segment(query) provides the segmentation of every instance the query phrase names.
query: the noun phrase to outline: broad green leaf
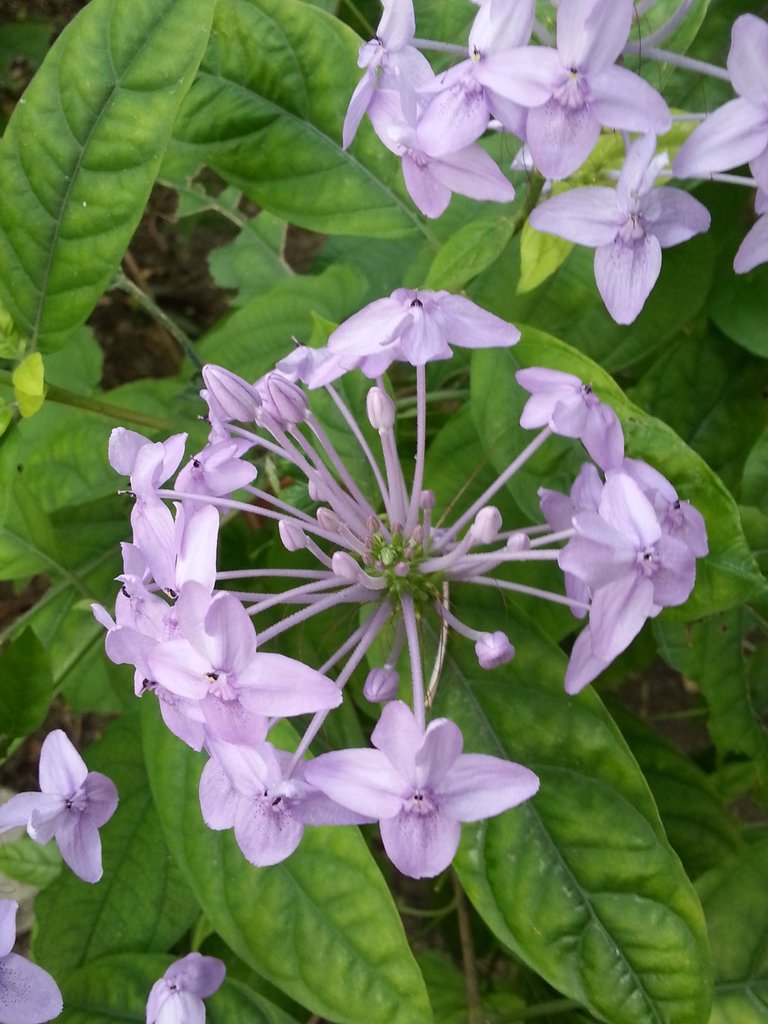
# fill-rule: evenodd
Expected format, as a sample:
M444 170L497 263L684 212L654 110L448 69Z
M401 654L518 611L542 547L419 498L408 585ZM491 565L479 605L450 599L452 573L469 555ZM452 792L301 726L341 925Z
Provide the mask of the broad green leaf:
M41 725L47 713L52 696L53 682L49 660L45 649L33 631L27 627L0 653L0 735L12 737L22 737L33 731Z
M479 669L470 643L450 640L436 710L458 722L465 736L465 750L492 754L524 764L537 773L542 787L531 800L507 813L465 830L455 865L475 907L500 940L557 989L582 1003L600 1019L615 1024L706 1024L711 996L706 939L700 905L677 857L668 844L650 791L616 726L592 690L571 698L563 692L564 657L528 619L506 613L496 594L480 598L488 630L504 625L515 641L518 656L505 668L489 672Z
M303 343L307 343L313 327L312 314L317 314L336 323L357 309L364 285L361 276L351 267L335 266L316 277L294 276L278 283L267 293L255 297L208 333L198 344L198 350L204 361L219 363L248 379L255 379L274 367L275 361L289 354L293 347L291 338L295 336Z
M318 1014L343 1024L425 1024L432 1020L424 984L411 953L389 891L358 831L352 828L307 828L299 849L288 860L273 867L256 869L243 858L231 832L215 832L204 827L198 805L198 781L204 758L190 751L166 730L155 707L147 707L144 719L144 746L151 786L170 847L211 923L240 959L296 1000Z
M424 288L433 289L460 290L471 280L493 263L503 252L516 228L514 218L495 212L472 221L461 228L444 243L435 255L424 283Z
M665 618L685 618L689 620L737 605L764 588L763 579L746 544L736 503L721 481L698 455L689 449L671 429L629 402L612 378L596 364L558 340L534 328L523 326L523 339L513 350L476 352L473 358L472 390L475 419L485 448L500 471L533 437L518 427L519 415L526 396L513 377L520 366L539 365L567 371L590 383L600 398L612 406L620 418L625 433L627 454L648 462L670 479L680 495L701 511L707 525L710 554L697 562L697 583L691 596L682 608L665 610ZM578 443L555 438L509 482L513 494L523 509L536 516L539 485L566 491L584 457ZM503 401L488 401L489 394L505 396Z
M522 231L520 242L520 275L517 287L518 293L522 294L533 290L553 275L567 258L573 249L573 243L554 235L547 234L535 230L527 220Z
M736 491L748 453L768 423L768 407L764 395L768 386L768 363L749 355L718 332L706 329L674 339L633 388L630 397L648 412L662 420L702 457L732 491Z
M755 506L768 513L768 427L766 427L757 440L748 455L745 464L741 483L740 496L743 503Z
M360 74L356 62L360 39L346 26L317 7L295 0L218 0L210 44L197 79L183 105L174 133L177 147L192 167L204 162L269 211L298 225L322 232L389 237L429 233L404 192L397 158L383 148L366 125L348 152L340 148L343 116Z
M93 0L62 32L15 109L0 146L0 180L3 195L14 197L0 207L0 296L20 329L45 350L63 345L69 332L84 321L111 279L143 211L179 106L198 66L210 28L214 0Z
M44 381L44 369L42 355L37 351L27 356L13 372L12 379L14 394L20 413L22 417L29 417L38 412L44 401L45 386Z
M697 886L707 921L715 975L715 989L713 1010L709 1024L765 1024L768 1019L768 857L768 839L763 835L701 878Z
M758 266L748 273L739 275L732 272L718 275L710 300L709 311L714 322L725 335L748 351L763 358L768 357L768 338L766 338L765 325L768 314L768 266Z
M34 943L35 958L56 975L108 954L131 951L165 952L183 935L198 913L197 903L167 849L144 769L138 713L118 719L107 730L102 740L88 751L86 759L90 769L100 771L114 780L121 800L113 818L101 830L104 876L98 885L88 885L68 870L39 896L36 905L38 928Z
M215 249L209 255L209 264L214 281L222 288L237 289L237 294L231 305L238 307L260 295L278 281L293 273L283 257L287 224L283 221L266 212L262 213L248 221L233 242Z
M764 784L768 780L768 734L763 717L766 702L760 692L760 679L754 677L750 669L759 647L748 654L743 645L744 634L754 627L755 620L748 609L735 609L728 613L687 625L658 621L655 626L660 652L669 664L697 683L709 707L709 730L722 758L733 752L744 754L753 759Z
M619 708L612 708L613 714L652 791L671 844L682 860L690 876L694 878L720 863L740 847L741 843L737 822L727 810L708 776L691 759L687 758L661 736Z
M171 957L134 952L104 957L79 969L60 979L64 1002L64 1011L58 1020L61 1024L113 1024L117 1022L145 1022L147 997L154 982L160 978L173 961ZM295 1020L242 982L227 978L217 993L205 1000L207 1024L295 1024Z
M15 841L0 843L0 875L41 889L53 882L62 871L62 860L55 842L42 845L34 842L27 835Z

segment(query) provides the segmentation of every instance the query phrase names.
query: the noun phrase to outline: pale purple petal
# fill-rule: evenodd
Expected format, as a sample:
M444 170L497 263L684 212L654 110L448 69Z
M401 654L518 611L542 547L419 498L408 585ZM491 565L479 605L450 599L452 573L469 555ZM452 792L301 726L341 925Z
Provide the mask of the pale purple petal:
M111 779L99 772L90 772L87 777L83 786L83 793L87 802L84 812L99 829L112 817L118 805L118 794L116 786Z
M209 684L206 677L211 671L211 666L208 660L198 654L186 640L171 640L154 646L148 654L147 659L151 677L172 693L189 700L201 700L208 694Z
M565 677L565 689L568 694L575 695L591 682L607 667L608 661L597 658L592 650L591 635L588 625L577 638L572 649Z
M21 793L11 797L7 802L0 807L0 833L4 832L16 827L26 827L34 811L43 811L47 808L51 808L52 797L46 794L31 792L28 793ZM58 813L63 805L62 798L54 796L54 813Z
M283 808L282 802L273 805L271 798L249 801L241 797L236 803L234 830L237 843L247 860L256 866L263 867L279 863L291 855L298 846L303 834L304 826Z
M595 657L609 662L625 650L640 631L651 613L654 603L654 590L652 579L632 574L598 589L593 596L590 614L590 627L592 647Z
M640 313L659 275L661 267L661 245L654 235L647 235L632 243L618 242L596 249L594 264L597 287L611 317L619 324L631 324Z
M415 32L415 17L412 0L383 0L384 12L377 28L376 36L384 43L388 50L398 50L411 43Z
M367 749L353 749L333 752L321 755L305 765L305 776L308 782L319 789L334 801L356 812L376 819L393 817L399 813L407 792L406 782L382 751Z
M440 717L430 722L424 735L423 743L416 753L415 758L417 785L421 788L429 783L436 785L460 756L463 748L463 738L460 730L453 721Z
M392 701L383 708L380 718L372 733L371 743L385 754L393 767L397 769L403 777L415 785L415 757L424 740L424 734L417 724L413 713L408 705L401 701Z
M158 688L158 694L161 716L167 728L176 736L193 749L197 751L202 749L205 739L205 732L202 722L202 714L199 710L199 705L175 696L168 691Z
M0 899L0 958L4 957L11 952L15 943L16 929L16 915L18 908L18 902L8 899Z
M54 730L47 735L41 748L39 764L39 772L40 788L43 793L71 796L80 789L88 773L87 767L71 742L62 730Z
M448 154L430 164L431 170L436 181L462 195L479 200L491 201L503 203L512 202L515 197L515 189L488 154L476 144Z
M210 593L213 589L216 577L216 557L218 534L220 521L218 510L212 505L204 505L193 510L184 506L179 507L176 520L178 537L175 574L176 590L181 589L184 583L191 580L198 582Z
M654 602L665 607L683 604L689 597L695 583L695 553L683 540L665 535L660 538L656 548L660 564L652 578Z
M220 593L214 597L204 619L205 644L211 663L215 669L238 673L250 665L256 653L256 634L250 617L239 600L232 594Z
M727 68L734 88L740 95L757 102L768 103L768 25L766 21L752 14L744 14L735 20L732 29L731 46L727 61Z
M534 209L529 218L531 224L536 230L553 234L575 243L592 247L608 245L613 242L627 216L619 209L615 189L599 186L590 186L573 189L553 197Z
M671 126L671 116L665 100L653 87L638 75L623 67L612 66L590 75L589 81L591 109L598 120L604 127L647 133L664 134Z
M613 63L621 53L630 31L633 13L633 0L562 0L558 8L557 21L557 47L564 65L582 70L600 68Z
M465 73L459 81L446 87L431 99L419 119L417 131L420 145L431 156L441 156L463 148L475 142L488 127L489 111L482 88L471 73ZM464 62L473 68L475 64Z
M376 81L375 74L367 70L358 83L351 97L343 124L342 133L342 145L345 150L350 146L356 134L363 117L366 112L375 91Z
M635 481L625 473L610 473L602 492L599 509L600 516L616 530L629 540L637 551L642 551L657 542L662 532L653 506Z
M464 296L444 293L440 296L440 308L445 314L445 331L448 344L470 348L505 347L515 344L520 339L520 333L517 328L479 306Z
M51 840L67 818L71 817L71 812L67 808L66 798L62 796L41 794L42 800L31 813L27 827L28 834L36 843L45 844Z
M567 177L581 166L590 154L600 135L600 123L587 106L571 107L563 105L554 98L542 106L532 109L529 113L526 126L526 140L536 167L545 177L557 180Z
M488 0L478 11L469 34L468 45L470 53L484 54L526 46L531 36L535 10L535 0Z
M49 974L37 965L14 953L10 953L0 959L0 1020L5 1024L42 1024L59 1016L63 1007L62 997L59 988Z
M259 714L273 716L290 716L334 708L341 704L342 694L336 684L327 677L297 660L283 655L268 653L257 653L247 668L238 674L239 696L245 707Z
M108 456L110 464L117 473L123 476L131 476L139 450L151 442L146 437L126 428L119 427L113 429L110 435L108 447Z
M556 50L547 47L531 46L492 53L479 63L476 74L479 81L499 95L527 107L536 107L546 103L567 75Z
M256 737L262 737L265 733L265 715L271 713L265 710L253 711L244 706L239 697L244 691L238 690L238 697L225 698L210 692L200 704L205 723L206 735L210 734L217 739L233 745L246 744Z
M605 471L619 467L624 457L624 437L621 425L616 414L610 406L601 403L588 409L585 425L580 437L588 453L598 466Z
M226 968L223 962L216 957L204 956L197 952L192 952L170 966L164 974L164 979L175 982L178 989L191 994L201 999L211 996L219 989L225 979Z
M760 264L768 262L768 215L763 215L756 222L744 238L735 256L733 265L736 274L745 274Z
M495 757L479 754L467 754L460 757L438 782L437 795L441 810L447 815L462 822L474 822L499 814L531 797L539 789L539 779L533 772L521 765Z
M234 826L234 817L237 794L226 774L216 759L212 757L206 764L200 777L199 790L199 798L203 820L208 827L214 830L224 830Z
M380 826L382 839L388 856L398 870L412 878L434 877L448 867L456 852L460 837L460 822L442 814L438 809L425 814L403 810L396 816L381 821Z
M55 838L63 859L75 874L86 882L97 883L103 875L102 863L101 841L97 827L86 814L77 814L70 811L56 830Z
M764 150L768 141L768 109L747 99L739 98L728 102L713 112L693 133L680 149L673 163L673 171L677 177L696 177L729 170L755 158Z
M428 217L435 219L442 215L450 202L452 191L450 187L437 181L433 171L436 162L422 163L417 161L407 153L402 157L402 167L405 184L409 194L418 209Z
M655 236L663 249L686 241L697 234L705 232L709 229L711 218L708 210L693 196L682 190L669 187L658 187L642 198L640 205L647 231Z

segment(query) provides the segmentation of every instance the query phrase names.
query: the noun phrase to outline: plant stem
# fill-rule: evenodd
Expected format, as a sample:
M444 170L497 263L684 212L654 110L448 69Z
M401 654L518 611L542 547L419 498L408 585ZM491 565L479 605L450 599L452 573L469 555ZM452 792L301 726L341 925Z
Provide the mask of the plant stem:
M481 1003L476 958L471 930L471 925L466 897L455 872L451 870L451 874L455 897L465 983L467 1003L467 1018L468 1024L482 1024L481 1009Z
M199 371L202 367L203 363L195 348L193 341L174 320L169 317L154 301L150 296L118 269L115 278L114 285L132 296L143 309L153 318L163 325L177 342L186 356L190 359Z
M46 399L61 404L76 408L114 420L118 420L164 431L171 429L172 424L167 420L155 417L108 403L88 396L78 394L53 385L47 385L45 395ZM10 371L0 369L0 384L12 387L12 375Z

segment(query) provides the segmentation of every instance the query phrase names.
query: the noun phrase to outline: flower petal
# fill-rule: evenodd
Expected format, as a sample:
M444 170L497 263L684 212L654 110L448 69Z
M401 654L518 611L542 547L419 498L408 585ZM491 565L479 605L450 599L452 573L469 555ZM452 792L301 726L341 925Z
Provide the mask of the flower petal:
M0 959L0 1020L5 1024L42 1024L55 1018L62 1012L63 1004L61 993L53 978L39 966L14 953L10 953Z
M385 754L379 750L361 749L350 749L323 754L308 763L305 767L305 777L310 784L315 786L336 802L358 813L377 819L395 817L402 807L407 788L405 780L394 768Z
M564 65L582 70L601 68L613 63L621 53L630 31L633 13L633 0L562 0L558 8L557 21L557 47Z
M97 883L103 875L101 843L98 829L86 814L70 812L64 818L56 832L56 841L64 861L78 877L89 883Z
M748 99L739 98L727 102L716 110L698 127L682 146L673 163L674 174L678 177L698 177L735 168L757 157L765 148L768 141L768 110Z
M503 759L481 754L464 754L459 757L440 780L437 795L441 810L451 817L463 822L474 822L499 814L531 797L539 789L539 779L533 772L523 766Z
M598 186L589 186L569 190L546 201L534 209L529 218L531 226L537 230L549 233L579 244L592 247L608 245L613 242L627 216L619 209L615 189Z
M612 66L590 75L589 81L591 109L598 120L605 127L661 135L671 127L671 114L662 96L648 83L638 75L623 67Z
M563 105L553 98L546 103L529 111L526 127L526 140L536 167L545 177L557 180L567 177L581 166L591 152L600 135L600 123L587 106L569 107Z
M382 820L380 824L381 834L385 849L391 861L403 874L416 879L435 876L447 868L455 855L460 837L460 823L436 810L426 814L403 810L395 817Z
M640 313L659 275L661 267L661 246L655 235L648 235L630 244L619 241L596 250L594 264L597 287L611 317L619 324L631 324Z
M43 793L71 796L80 789L88 774L88 770L83 760L71 742L62 730L54 730L47 735L41 748L39 768L40 787Z
M744 238L735 256L733 265L736 273L741 274L747 273L757 265L768 262L768 215L763 215L757 221Z
M641 201L641 208L647 230L655 236L663 248L673 246L688 240L696 234L705 232L709 229L711 218L708 210L693 196L683 190L669 187L659 187L651 190Z
M759 102L768 103L768 22L752 14L744 14L735 20L732 29L732 40L727 62L727 68L734 88L741 96Z
M654 592L652 580L632 574L598 589L593 596L590 614L590 627L592 650L595 657L608 663L623 652L640 631L651 612L654 604Z

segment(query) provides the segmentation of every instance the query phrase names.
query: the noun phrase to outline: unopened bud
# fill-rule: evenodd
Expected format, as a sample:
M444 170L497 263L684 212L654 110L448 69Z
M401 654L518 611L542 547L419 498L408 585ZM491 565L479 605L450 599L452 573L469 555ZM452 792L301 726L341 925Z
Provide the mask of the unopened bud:
M363 693L367 700L374 703L383 703L396 698L399 681L399 674L390 664L386 665L372 669L369 673L364 684Z
M332 569L335 575L350 582L360 582L361 569L358 563L346 552L337 551L332 558Z
M502 526L502 517L497 507L491 506L486 506L478 512L472 525L471 530L474 539L481 544L490 544L495 540Z
M221 367L209 364L203 367L202 374L206 387L204 396L209 406L211 417L216 420L223 421L235 420L242 422L251 422L255 420L261 404L261 400L254 386L235 374Z
M262 394L264 402L264 410L279 423L286 426L293 426L304 421L307 413L307 403L303 393L297 386L278 373L270 373L262 380Z
M522 532L514 532L507 540L506 545L506 549L511 552L520 552L529 550L531 546L531 542L529 536Z
M325 507L321 507L317 510L316 517L318 522L323 529L329 532L338 533L341 524L338 516L332 509Z
M431 510L435 506L436 502L435 493L431 490L423 490L420 497L419 504L421 509L425 511Z
M293 552L294 551L301 550L306 547L307 539L304 530L297 524L289 520L279 520L278 529L281 540L286 550Z
M478 639L475 645L475 651L481 668L489 670L501 666L511 661L515 653L514 648L504 633L500 631L492 633L485 633Z
M368 392L366 403L369 421L374 428L381 432L392 429L395 418L395 406L393 401L382 388L372 387Z
M400 578L404 578L408 576L409 571L409 567L407 563L401 561L396 564L394 570L396 576Z

